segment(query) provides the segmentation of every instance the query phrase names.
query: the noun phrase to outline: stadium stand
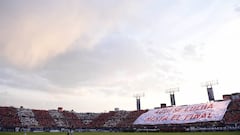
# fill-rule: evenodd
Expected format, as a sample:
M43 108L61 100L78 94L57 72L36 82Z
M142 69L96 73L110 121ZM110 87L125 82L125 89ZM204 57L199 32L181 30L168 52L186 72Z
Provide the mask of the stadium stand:
M112 128L117 127L117 123L118 125L121 121L122 120L126 118L128 116L129 112L125 111L116 111L115 115L114 115L108 119L109 120L105 122L103 126L103 127L107 127Z
M142 110L138 111L133 111L129 112L129 113L124 120L123 118L121 122L118 122L120 123L116 126L118 127L123 128L128 128L133 127L133 122L142 114L148 111L146 110Z
M116 112L112 111L108 112L110 113L102 113L97 117L94 119L93 120L91 123L89 123L88 127L91 128L103 128L106 121L107 123L108 119L109 121L111 117L115 115Z
M39 128L47 128L49 129L54 127L55 123L53 119L50 115L48 111L46 110L32 110L35 115L35 117L39 124Z
M35 118L35 116L31 109L26 109L22 107L21 107L17 109L18 111L17 113L19 118L21 122L22 127L29 127L31 128L38 127L38 122Z
M17 109L13 107L0 107L0 127L11 129L10 128L20 127L21 124L19 118L17 114Z
M225 114L224 119L223 119L225 124L230 125L239 125L240 127L240 100L239 100L240 98L238 98L234 97L232 100L232 101L229 106L226 113Z
M227 111L225 112L222 120L218 121L211 121L190 123L170 124L148 125L137 125L133 124L135 120L139 117L144 113L148 112L148 110L124 111L120 111L118 110L101 113L77 113L73 111L66 111L61 108L56 110L44 110L26 109L22 107L18 108L10 107L0 107L0 131L15 131L28 128L28 131L33 131L37 129L40 129L44 131L52 131L50 130L59 131L67 130L84 131L97 131L101 130L114 131L212 131L235 130L240 130L240 93L235 93L233 94L229 94L224 96L223 100L231 100L227 107ZM221 100L214 102L223 102Z
M63 111L63 116L65 117L68 127L68 128L72 128L76 129L77 128L81 128L83 125L80 119L76 116L75 112L71 111L72 112L67 111Z
M49 113L50 115L53 119L56 125L54 126L60 128L66 127L70 127L67 125L67 122L63 114L63 113L58 110L49 110Z
M91 123L93 123L91 122L101 114L99 113L76 113L76 115L81 121L83 125L82 124L82 128L87 128L90 126L87 126Z

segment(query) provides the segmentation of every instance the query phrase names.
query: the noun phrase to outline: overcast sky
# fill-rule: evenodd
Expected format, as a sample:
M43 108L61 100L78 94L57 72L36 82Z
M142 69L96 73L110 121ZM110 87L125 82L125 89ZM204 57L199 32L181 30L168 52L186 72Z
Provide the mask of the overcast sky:
M78 112L98 112L109 111L117 107L123 110L136 110L136 100L133 95L144 93L145 97L141 97L142 109L151 109L163 103L170 105L170 97L165 91L170 88L179 87L180 91L176 93L176 104L180 105L200 103L206 103L208 100L206 88L201 86L205 81L218 80L219 84L213 86L215 99L222 99L222 95L240 92L240 66L239 62L240 56L240 0L175 0L171 1L165 0L39 0L0 0L0 106L10 106L37 109L55 109L60 106L67 110L74 110Z

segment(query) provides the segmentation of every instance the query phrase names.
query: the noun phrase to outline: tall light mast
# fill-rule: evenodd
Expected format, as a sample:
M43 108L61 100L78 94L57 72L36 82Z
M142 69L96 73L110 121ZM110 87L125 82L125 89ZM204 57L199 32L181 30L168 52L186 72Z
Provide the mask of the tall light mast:
M136 99L137 110L140 111L141 109L141 102L140 101L141 97L144 97L144 93L140 94L134 94L134 96Z
M174 93L179 91L179 89L177 86L176 88L172 88L165 90L167 91L165 92L170 94L171 106L175 106L176 104L175 97Z
M215 100L214 96L213 87L211 86L216 85L218 85L218 80L214 80L210 81L207 81L203 83L202 82L202 86L207 88L208 97L209 101L214 101Z

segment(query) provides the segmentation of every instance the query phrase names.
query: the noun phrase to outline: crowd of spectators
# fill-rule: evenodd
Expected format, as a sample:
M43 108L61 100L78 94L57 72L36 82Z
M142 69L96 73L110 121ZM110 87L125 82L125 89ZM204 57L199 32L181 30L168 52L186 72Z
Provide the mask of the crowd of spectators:
M66 120L64 117L63 113L58 110L50 110L48 111L51 116L53 119L56 125L55 126L60 128L64 127L68 127Z
M35 117L38 122L40 128L53 128L55 124L54 120L53 119L50 115L48 111L46 110L32 110L35 115Z
M234 94L234 99L230 96L225 96L226 100L230 100L226 98L230 98L232 100L228 106L227 110L222 120L217 122L207 122L187 124L173 125L175 124L165 125L156 125L152 126L140 125L133 125L134 121L142 114L149 110L124 111L118 110L108 112L100 113L77 113L73 111L66 111L61 109L53 110L42 110L26 109L22 107L18 108L10 107L0 107L0 128L17 128L15 127L24 128L38 128L45 129L43 128L54 129L60 128L73 129L128 129L141 128L145 130L150 129L156 130L154 129L181 131L186 129L186 128L195 130L199 129L203 129L207 128L210 129L213 127L222 127L213 129L225 129L224 127L228 126L235 127L240 127L240 94Z
M87 128L90 123L93 123L91 122L101 114L99 113L78 113L74 114L79 118L77 119L80 119L83 125L82 124L83 128Z
M108 120L104 123L103 127L117 127L117 123L118 124L124 119L128 116L129 112L127 111L116 111L116 112L112 117L108 118Z
M90 123L89 122L88 128L100 128L105 127L102 125L104 125L106 121L110 120L111 117L115 115L116 112L112 111L111 111L107 113L102 113L97 117Z
M21 107L17 109L17 113L23 127L38 127L38 122L35 118L35 116L31 109L26 109L22 107Z
M240 126L240 100L236 100L233 102L231 102L225 114L224 119L224 123L227 124L236 124Z
M63 115L65 118L69 129L70 128L81 128L83 125L81 121L77 116L75 113L76 112L70 111L72 112L67 111L63 111Z
M17 109L13 107L0 107L0 127L4 127L9 128L19 127L21 124L19 118L17 114Z
M133 127L133 122L142 114L148 111L146 110L141 110L139 111L133 111L129 112L129 113L125 118L121 120L122 121L118 123L117 127L124 128L128 128Z

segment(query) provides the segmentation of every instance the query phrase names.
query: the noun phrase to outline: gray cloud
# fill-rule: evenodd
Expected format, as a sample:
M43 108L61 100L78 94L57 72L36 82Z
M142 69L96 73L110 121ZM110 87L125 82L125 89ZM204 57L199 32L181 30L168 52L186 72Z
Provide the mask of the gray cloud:
M15 88L29 90L41 90L45 91L50 89L51 85L52 84L49 84L48 80L45 79L40 76L36 73L32 72L28 72L11 68L7 67L9 68L0 67L0 74L1 78L0 81L0 85Z
M96 47L92 49L79 49L73 50L70 53L66 53L58 57L51 61L45 66L41 69L45 77L49 79L53 83L59 85L63 87L69 87L79 85L89 85L89 83L92 85L108 85L115 81L117 81L123 77L126 77L126 80L133 77L134 78L138 74L146 70L149 66L146 56L144 56L144 52L138 46L138 42L128 38L118 33L112 33L106 37L102 39Z
M0 56L4 57L9 63L22 68L35 68L44 65L48 60L53 58L70 50L73 44L86 37L91 37L91 38L77 45L82 48L90 48L95 46L101 38L108 34L115 25L119 25L124 14L124 12L129 12L132 6L131 2L103 1L100 2L96 1L41 1L34 2L30 1L25 2L17 1L1 1L0 16L1 16L0 33L0 46L1 44Z
M143 46L140 40L135 40L143 36L135 37L135 33L143 33L150 30L148 26L154 22L154 18L150 16L146 18L140 17L143 15L138 12L138 8L144 10L144 6L129 2L121 2L117 4L114 2L82 2L78 3L77 1L67 3L61 1L57 6L54 2L46 3L42 1L36 3L32 2L26 3L13 3L0 4L4 5L2 9L3 22L0 26L2 30L0 33L1 39L0 43L3 49L0 50L5 62L10 66L8 70L4 75L5 79L1 81L1 85L6 85L14 87L47 91L53 91L56 89L60 91L68 91L77 87L86 88L91 88L101 89L106 92L110 89L116 89L115 92L127 88L126 83L130 82L136 84L152 77L144 74L151 71L153 65L149 63L153 59L146 55L146 51L141 49ZM146 14L150 14L154 11L152 11ZM133 86L137 88L142 86ZM3 13L8 12L8 14Z

